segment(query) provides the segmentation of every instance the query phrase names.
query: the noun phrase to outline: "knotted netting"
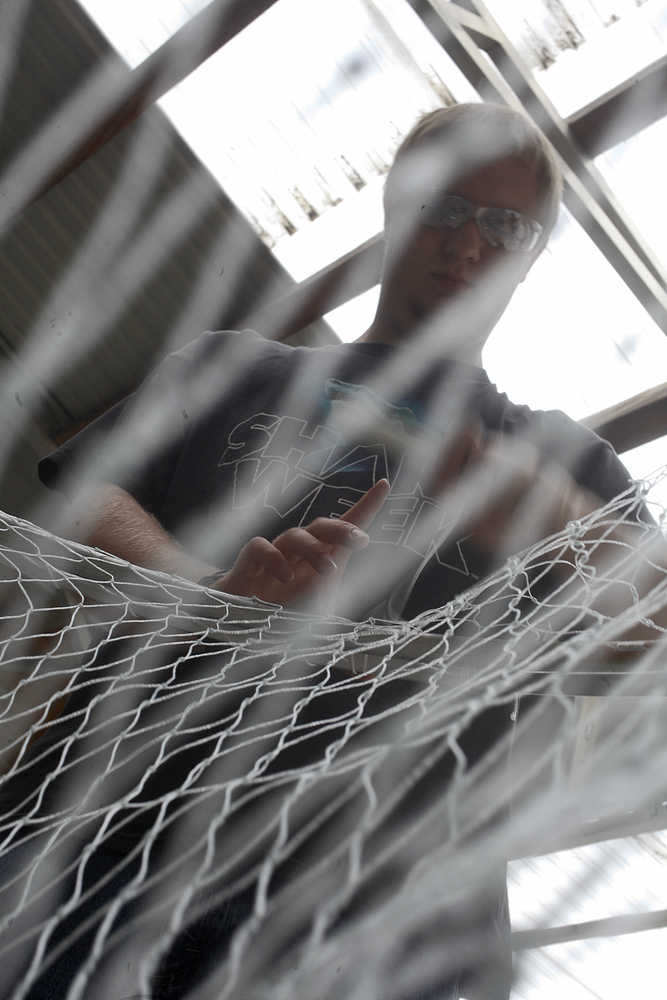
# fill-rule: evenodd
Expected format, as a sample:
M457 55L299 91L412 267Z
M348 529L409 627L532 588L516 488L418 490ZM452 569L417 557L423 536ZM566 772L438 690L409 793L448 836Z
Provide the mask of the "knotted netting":
M0 945L5 993L15 999L49 995L44 984L73 1000L80 997L395 998L437 996L453 970L486 963L493 979L493 929L481 917L508 860L606 833L634 819L639 827L664 799L667 750L664 742L667 574L662 528L635 515L645 502L640 491L624 496L518 555L444 607L401 622L318 617L224 594L128 564L105 553L56 537L25 521L2 515L2 812L0 850Z

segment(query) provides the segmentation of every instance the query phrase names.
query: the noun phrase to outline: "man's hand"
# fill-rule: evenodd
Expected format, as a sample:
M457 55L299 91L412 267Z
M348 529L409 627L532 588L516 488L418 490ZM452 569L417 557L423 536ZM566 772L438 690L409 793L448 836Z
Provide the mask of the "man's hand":
M566 471L553 463L545 464L536 448L528 442L498 435L484 438L481 426L475 425L463 429L450 444L436 466L432 484L433 492L451 512L450 532L458 537L472 537L475 544L499 561L560 530L571 520L582 518L602 505L602 500L576 484Z
M441 501L452 510L451 531L455 537L468 536L497 563L547 537L561 532L569 522L583 520L605 504L600 497L576 483L566 470L554 463L544 463L537 449L528 442L495 436L482 445L479 429L464 430L441 461L440 478ZM664 583L667 572L667 546L658 531L649 537L650 526L623 520L622 515L616 524L594 518L577 538L577 544L586 546L586 561L595 571L597 579L609 583L599 587L593 600L587 593L588 607L608 618L615 618L631 604ZM667 628L667 603L653 614L652 623L640 622L620 636L625 642L652 641ZM564 582L571 580L575 586L578 580L573 574L577 553L559 545L559 558L552 568ZM623 658L623 652L607 651L609 659ZM572 591L562 592L565 600L574 600ZM637 548L642 539L648 547Z
M471 502L468 506L469 531L480 545L501 560L563 529L569 521L582 518L603 505L602 500L576 483L565 469L553 463L544 463L537 449L528 442L494 437L478 457L476 468L471 476Z
M363 529L369 525L382 506L389 490L389 482L385 478L370 488L358 502L339 518L318 517L307 526L288 529L272 541L257 536L244 545L230 570L220 577L215 586L225 593L254 597L284 606L306 603L311 606L314 599L324 596L331 600L351 554L368 546L369 538Z

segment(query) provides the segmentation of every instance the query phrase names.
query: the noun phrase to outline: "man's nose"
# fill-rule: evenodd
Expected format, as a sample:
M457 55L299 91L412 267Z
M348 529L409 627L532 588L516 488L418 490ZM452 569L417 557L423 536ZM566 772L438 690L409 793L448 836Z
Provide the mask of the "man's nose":
M448 229L443 231L445 235L445 244L448 253L462 260L473 262L479 262L482 253L483 241L479 228L475 219L470 219L455 230Z

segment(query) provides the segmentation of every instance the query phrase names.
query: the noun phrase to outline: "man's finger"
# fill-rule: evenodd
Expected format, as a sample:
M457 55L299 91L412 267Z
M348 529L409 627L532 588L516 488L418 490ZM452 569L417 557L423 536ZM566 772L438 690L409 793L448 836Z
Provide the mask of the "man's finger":
M275 539L273 544L287 559L302 560L308 563L317 573L326 574L336 571L339 567L329 554L328 547L312 535L307 529L295 527L287 530Z
M234 581L238 577L254 576L263 571L284 582L290 582L293 577L293 572L285 556L268 540L257 535L249 541L241 550L229 575Z
M390 489L390 485L387 479L381 479L376 483L348 510L340 517L341 521L352 523L362 528L368 526L372 521L383 505Z
M320 541L335 548L359 549L364 547L370 542L367 534L353 523L344 521L340 518L331 518L321 517L316 519L307 526L307 531Z

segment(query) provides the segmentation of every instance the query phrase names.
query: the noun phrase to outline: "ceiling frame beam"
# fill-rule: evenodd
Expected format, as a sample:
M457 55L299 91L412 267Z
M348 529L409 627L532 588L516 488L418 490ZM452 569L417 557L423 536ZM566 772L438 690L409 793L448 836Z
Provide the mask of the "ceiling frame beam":
M667 926L667 909L615 916L601 919L547 928L539 928L512 932L511 939L513 951L541 948L561 943L586 940L602 937L611 937L642 932Z
M511 860L524 860L529 857L542 857L546 855L593 845L605 841L622 839L657 832L664 832L667 827L667 815L664 808L657 808L652 802L646 808L623 812L600 819L586 821L584 825L569 830L564 834L558 830L551 835L543 836L529 844L525 844L512 852Z
M376 285L380 280L384 250L384 238L382 233L371 238L298 284L283 297L259 304L257 308L244 317L240 325L245 328L255 329L271 339L282 340L287 339L338 306L342 305Z
M629 139L642 129L648 127L667 115L667 56L663 56L572 115L567 120L570 132L585 154L592 158Z
M639 446L667 434L667 381L592 415L580 421L599 435L612 443L617 452L623 452Z
M491 26L478 14L473 11L468 7L464 7L459 3L450 0L448 5L452 16L456 19L461 26L467 29L480 48L487 49L490 41L500 42L500 40Z

